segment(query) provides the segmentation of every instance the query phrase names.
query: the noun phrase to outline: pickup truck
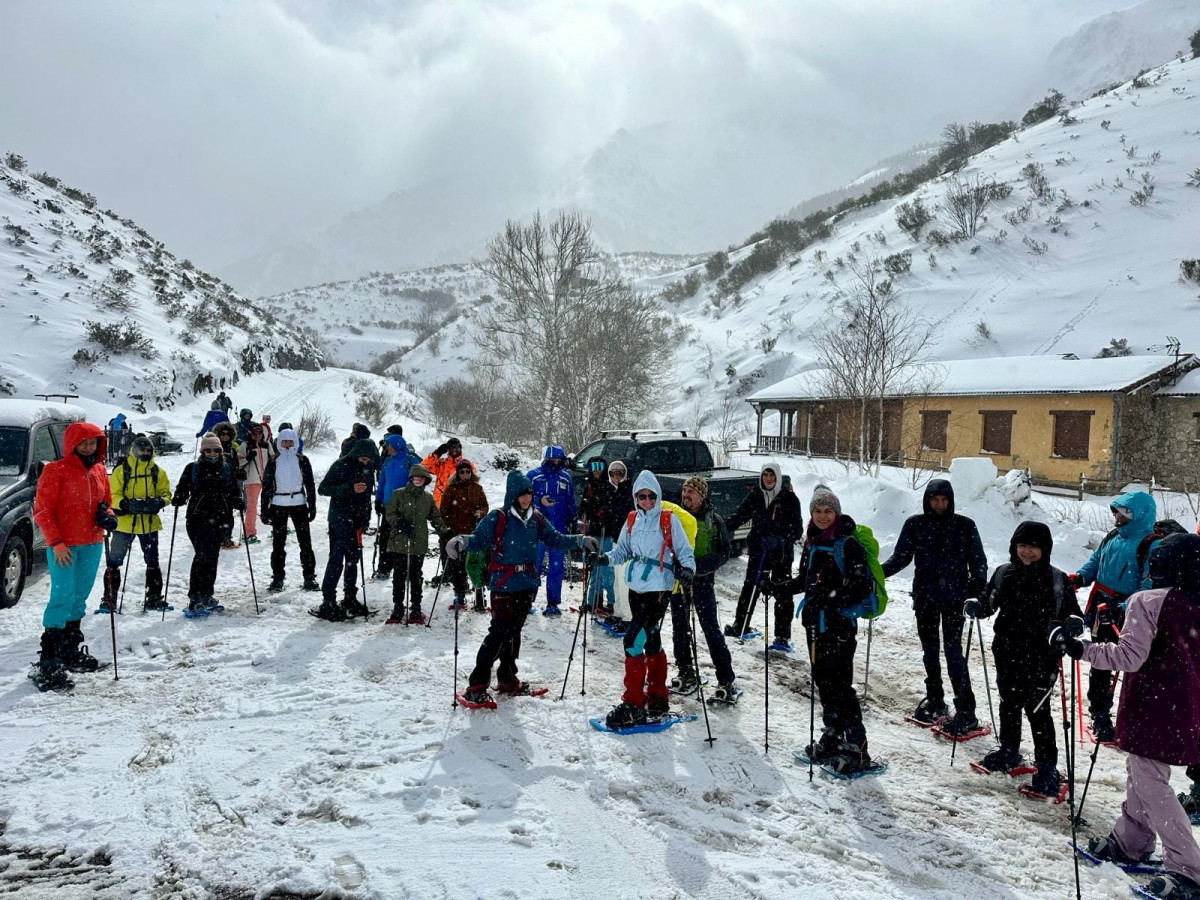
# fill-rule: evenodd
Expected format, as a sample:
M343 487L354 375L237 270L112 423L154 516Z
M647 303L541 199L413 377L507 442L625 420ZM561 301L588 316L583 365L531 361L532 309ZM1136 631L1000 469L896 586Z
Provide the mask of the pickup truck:
M85 412L77 406L28 400L0 399L0 609L16 604L23 591L27 577L32 573L34 559L44 551L44 542L32 519L32 507L38 479L45 463L61 458L64 431L70 423L85 420Z
M689 437L686 431L642 430L603 431L568 461L568 470L575 483L577 501L581 494L589 460L603 458L610 463L618 459L625 462L632 483L643 469L649 469L656 475L663 489L663 499L679 503L683 484L689 477L700 476L709 482L709 498L718 514L728 519L748 494L759 486L759 473L719 466L715 463L712 449L706 441L696 437ZM746 524L731 536L737 551L744 542L750 528ZM790 484L790 478L784 475L784 485Z

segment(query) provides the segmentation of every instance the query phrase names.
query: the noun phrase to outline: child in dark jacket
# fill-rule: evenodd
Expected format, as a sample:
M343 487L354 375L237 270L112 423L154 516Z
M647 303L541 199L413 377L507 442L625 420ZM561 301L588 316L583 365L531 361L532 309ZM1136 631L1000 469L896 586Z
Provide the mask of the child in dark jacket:
M1200 535L1169 535L1148 556L1151 589L1131 595L1118 644L1080 641L1062 628L1050 632L1050 646L1103 670L1126 673L1116 721L1116 743L1126 753L1127 789L1121 815L1106 838L1092 838L1088 849L1099 857L1120 862L1139 861L1150 855L1158 838L1162 841L1164 874L1153 878L1145 889L1149 895L1180 900L1200 899L1200 851L1186 815L1170 786L1170 766L1200 765Z
M823 734L815 746L810 744L805 751L810 758L847 775L872 767L859 701L853 687L854 659L856 650L857 618L844 613L867 599L875 583L863 548L853 536L856 525L852 518L842 513L839 499L826 485L817 485L810 501L810 514L797 577L788 581L772 583L768 588L779 600L803 593L801 618L810 650L812 680L818 692L822 709ZM840 549L843 565L839 567L836 555Z
M966 601L963 612L972 619L998 614L994 627L993 653L1000 701L999 745L978 764L990 771L1010 771L1023 763L1020 751L1023 712L1028 717L1034 744L1036 774L1030 787L1034 793L1057 797L1061 785L1052 706L1047 694L1053 687L1059 671L1058 657L1044 641L1052 625L1081 614L1069 577L1050 563L1053 540L1047 524L1029 521L1018 524L1010 540L1010 562L996 568L981 597Z

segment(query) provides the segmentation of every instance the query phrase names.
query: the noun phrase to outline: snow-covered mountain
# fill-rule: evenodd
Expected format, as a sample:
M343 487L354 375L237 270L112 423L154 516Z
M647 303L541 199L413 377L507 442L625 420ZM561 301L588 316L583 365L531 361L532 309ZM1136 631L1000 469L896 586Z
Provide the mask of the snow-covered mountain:
M1048 88L1057 88L1070 100L1086 98L1098 90L1126 80L1138 71L1161 63L1188 49L1188 38L1200 25L1200 4L1193 0L1148 0L1130 8L1106 14L1088 22L1053 47L1043 68L1028 86L1027 98L1030 102L1042 96Z
M280 322L227 284L174 255L135 222L98 206L95 198L43 172L35 173L19 155L10 153L0 161L0 324L6 350L0 358L0 393L28 397L40 392L64 392L142 412L170 407L192 390L198 376L211 375L215 386L271 368L316 369L324 365L322 354L310 340Z

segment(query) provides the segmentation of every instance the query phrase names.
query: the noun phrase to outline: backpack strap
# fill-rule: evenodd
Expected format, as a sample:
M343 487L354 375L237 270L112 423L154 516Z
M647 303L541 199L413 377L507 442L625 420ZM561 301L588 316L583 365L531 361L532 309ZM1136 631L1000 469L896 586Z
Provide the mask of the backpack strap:
M1061 615L1064 603L1065 591L1064 586L1065 574L1056 568L1052 570L1053 591L1055 602L1055 621L1060 620Z

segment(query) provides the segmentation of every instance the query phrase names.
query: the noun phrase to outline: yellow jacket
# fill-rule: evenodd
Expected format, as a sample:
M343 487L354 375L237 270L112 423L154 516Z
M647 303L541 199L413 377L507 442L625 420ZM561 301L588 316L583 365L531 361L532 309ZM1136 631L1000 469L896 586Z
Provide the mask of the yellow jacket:
M169 478L165 471L153 461L141 462L131 453L126 460L115 467L109 478L113 507L118 513L118 531L135 534L143 534L160 531L161 527L160 515L145 513L135 515L122 510L122 501L159 499L164 507L171 502Z

